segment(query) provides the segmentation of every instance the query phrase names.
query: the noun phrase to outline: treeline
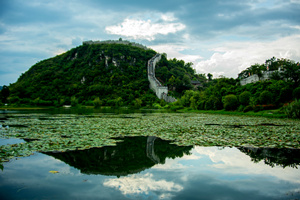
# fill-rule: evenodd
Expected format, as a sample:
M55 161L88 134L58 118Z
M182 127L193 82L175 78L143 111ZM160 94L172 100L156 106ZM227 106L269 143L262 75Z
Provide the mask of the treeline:
M135 47L130 45L116 44L85 44L70 50L65 53L49 59L44 60L34 65L26 72L20 76L17 82L9 86L10 93L2 102L17 106L24 105L41 106L84 105L100 107L101 106L132 106L139 107L146 106L150 107L155 103L161 102L156 96L154 92L149 89L149 82L147 76L147 61L157 53L152 50ZM176 81L167 83L177 88L177 96L181 96L183 91L190 88L190 79L196 77L191 65L175 59L168 61L164 55L162 60L163 66L167 66L168 68L176 78ZM167 77L161 76L162 80L169 79L169 73Z
M248 112L249 111L256 111L273 109L277 109L289 104L297 110L286 112L289 115L300 116L300 109L297 99L300 99L300 89L299 85L300 75L300 69L299 64L289 60L271 58L277 66L277 68L271 68L276 69L281 66L281 71L276 78L270 77L270 80L256 82L247 84L243 86L240 83L241 78L236 79L230 78L217 78L207 82L208 87L201 87L196 90L186 90L180 99L172 105L174 109L182 107L188 107L195 110L219 110ZM252 66L244 71L249 71L254 67Z

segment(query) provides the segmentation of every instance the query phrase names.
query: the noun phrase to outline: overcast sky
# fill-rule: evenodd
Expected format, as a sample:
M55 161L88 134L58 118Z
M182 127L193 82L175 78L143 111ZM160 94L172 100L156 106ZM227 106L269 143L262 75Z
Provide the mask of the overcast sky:
M74 0L70 1L62 0L0 0L0 85L6 85L16 82L17 78L37 62L54 56L80 45L86 40L105 40L121 38L143 44L161 53L167 53L168 58L176 58L191 62L198 73L212 73L215 78L221 75L236 78L238 73L252 64L261 63L274 56L278 58L288 58L298 62L300 58L300 0L159 0L146 1L140 0Z

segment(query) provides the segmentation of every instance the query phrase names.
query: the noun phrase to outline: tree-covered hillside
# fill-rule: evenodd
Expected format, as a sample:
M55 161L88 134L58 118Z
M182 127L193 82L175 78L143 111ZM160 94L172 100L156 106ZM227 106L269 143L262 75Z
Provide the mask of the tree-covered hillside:
M116 106L129 105L135 105L140 106L151 105L155 102L160 102L153 92L149 88L149 83L147 77L147 61L157 53L154 50L141 48L130 45L118 44L103 44L84 44L55 57L41 61L34 65L26 72L19 77L18 81L10 86L10 95L7 100L10 104L53 105L59 106L67 104L98 105ZM182 80L188 83L187 87L182 89L190 89L190 79L195 77L194 72L190 65L186 64L182 61L174 60L167 61L166 57L163 57L163 66L167 66L174 76L175 75L178 86L183 85ZM164 76L160 76L162 80L166 80Z

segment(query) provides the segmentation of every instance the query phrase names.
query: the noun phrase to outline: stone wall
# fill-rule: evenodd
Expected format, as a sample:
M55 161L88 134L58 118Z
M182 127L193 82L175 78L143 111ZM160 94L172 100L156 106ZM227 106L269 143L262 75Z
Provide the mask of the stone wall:
M91 40L87 41L83 41L83 45L99 44L120 44L129 45L141 48L146 50L150 49L148 48L147 47L143 45L138 43L132 42L126 40L122 41L124 40L119 41L121 40L114 40L98 41L94 41Z
M150 83L150 87L156 94L156 95L159 99L163 99L167 102L173 102L177 100L174 97L168 96L168 87L164 86L159 82L155 76L155 67L161 58L161 56L160 54L156 54L155 56L148 61L147 72L148 70L148 79Z
M240 79L240 83L242 86L247 84L250 83L254 83L260 81L269 80L271 76L275 71L265 71L264 73L263 71L262 77L259 78L257 74L255 74L241 80Z

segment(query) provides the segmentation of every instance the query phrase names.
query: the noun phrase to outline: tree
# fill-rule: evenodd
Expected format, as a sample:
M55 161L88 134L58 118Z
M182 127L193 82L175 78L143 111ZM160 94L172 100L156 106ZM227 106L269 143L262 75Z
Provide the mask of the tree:
M212 74L208 73L207 76L209 81L211 81L213 76Z
M294 63L290 61L286 61L285 63L284 70L282 74L284 78L293 80L294 81L296 86L298 86L300 79L300 70L299 63Z
M272 103L273 96L272 93L266 90L262 92L259 97L259 102L262 104L268 104Z
M239 96L239 101L242 105L247 106L245 105L249 105L251 93L249 91L246 91L242 92Z
M96 97L93 102L95 108L99 108L102 104L102 102L99 97Z
M142 100L138 98L137 97L134 101L134 107L136 108L140 108L142 105Z
M223 98L223 102L225 110L229 111L230 110L236 110L239 104L238 105L238 100L236 96L236 95L231 94L229 95L228 95Z
M8 86L4 85L2 88L2 90L0 91L2 99L1 99L3 103L6 103L7 102L7 98L8 98L10 94L10 90L9 90Z

